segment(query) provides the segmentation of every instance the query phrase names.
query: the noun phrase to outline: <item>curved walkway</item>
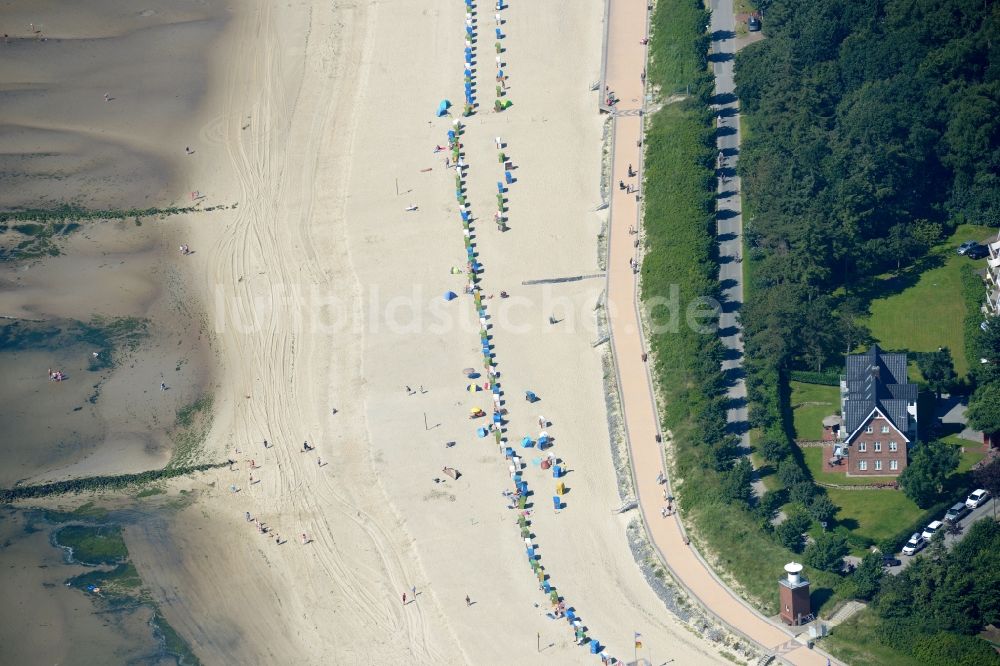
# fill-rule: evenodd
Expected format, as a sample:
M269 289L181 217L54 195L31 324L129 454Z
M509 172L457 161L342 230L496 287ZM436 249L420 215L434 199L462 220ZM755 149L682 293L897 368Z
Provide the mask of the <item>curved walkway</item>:
M646 35L648 20L646 4L630 0L607 0L606 69L602 79L619 101L614 108L607 293L612 345L639 505L650 540L674 578L711 613L732 630L790 664L820 666L827 663L827 656L796 643L788 630L767 620L726 587L715 575L694 548L687 545L683 527L678 519L661 518L662 488L656 477L666 472L661 445L657 441L659 429L651 377L641 355L645 348L641 327L636 276L630 262L642 260L628 226L641 224L639 195L618 189L617 181L641 184L643 119L642 115L644 87L640 77L646 63L646 49L641 42ZM726 22L733 31L732 0L713 1L713 32ZM727 79L732 92L732 60L716 63L718 93ZM629 163L639 170L639 181L629 179L627 173ZM715 44L731 51L730 37ZM775 595L781 571L775 571ZM736 192L733 196L738 206L738 182L734 181ZM720 75L720 65L728 74L728 78Z

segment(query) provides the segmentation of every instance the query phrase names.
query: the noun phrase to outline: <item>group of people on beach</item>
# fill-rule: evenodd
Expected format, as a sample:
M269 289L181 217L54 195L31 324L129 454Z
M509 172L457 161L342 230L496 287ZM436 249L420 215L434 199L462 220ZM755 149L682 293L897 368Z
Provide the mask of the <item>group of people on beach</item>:
M68 378L66 374L59 370L54 370L49 367L48 373L49 380L59 382L63 381Z

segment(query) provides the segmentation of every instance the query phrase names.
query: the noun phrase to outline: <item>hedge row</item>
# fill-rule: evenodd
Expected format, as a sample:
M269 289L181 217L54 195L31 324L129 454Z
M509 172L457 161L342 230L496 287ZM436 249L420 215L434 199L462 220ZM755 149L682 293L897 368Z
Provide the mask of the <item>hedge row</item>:
M792 370L790 373L790 380L804 383L822 385L835 386L839 386L840 382L840 377L839 373Z
M975 272L971 265L963 265L961 273L962 291L962 297L965 303L966 314L963 323L963 334L966 360L969 368L973 369L979 367L979 345L980 325L984 319L981 311L986 295L986 290L982 280Z

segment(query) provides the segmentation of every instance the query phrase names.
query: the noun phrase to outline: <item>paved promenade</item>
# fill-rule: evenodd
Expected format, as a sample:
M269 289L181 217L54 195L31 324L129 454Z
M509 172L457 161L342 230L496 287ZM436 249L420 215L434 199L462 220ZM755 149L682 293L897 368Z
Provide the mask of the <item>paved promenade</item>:
M661 447L656 441L658 430L650 376L642 355L645 350L637 307L637 277L630 260L641 261L641 248L634 247L637 236L630 233L630 227L640 228L639 195L618 189L619 180L635 186L641 185L643 117L638 113L642 108L644 89L641 77L646 61L646 3L635 0L609 0L606 86L619 101L615 106L612 166L611 221L609 233L608 301L614 353L639 504L650 538L674 577L707 609L732 628L789 663L806 666L824 666L827 657L794 641L788 631L763 617L739 599L717 579L693 548L686 544L683 529L676 517L661 518L664 487L657 482L658 474L666 472ZM714 2L713 30L725 29L715 23L733 25L731 1ZM732 87L732 60L715 62L717 82ZM742 298L742 278L739 261L724 261L726 279L739 275L738 293L729 296ZM719 207L739 206L738 182L730 177L725 190L736 190L721 202ZM739 255L739 242L723 235L722 256ZM727 228L718 231L730 234L741 226L738 217L727 219ZM738 148L737 133L723 144L727 148ZM724 119L724 126L738 124L735 114ZM715 46L732 51L730 38ZM636 178L627 177L629 164L640 174ZM745 419L745 413L737 411L729 416L735 420ZM727 346L742 348L738 335ZM775 571L775 595L778 579L783 571Z

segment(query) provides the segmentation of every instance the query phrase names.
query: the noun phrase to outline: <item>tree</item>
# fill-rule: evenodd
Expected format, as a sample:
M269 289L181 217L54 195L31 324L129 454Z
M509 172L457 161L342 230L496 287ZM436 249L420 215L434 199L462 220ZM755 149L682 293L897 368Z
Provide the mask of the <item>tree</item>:
M778 479L784 487L789 488L796 484L807 480L806 476L801 467L793 458L787 458L779 464L777 475Z
M752 482L754 472L751 464L747 458L742 458L733 465L732 469L722 473L722 481L720 491L722 497L725 501L736 502L748 507L753 497Z
M917 365L929 387L934 391L936 399L940 399L941 393L949 391L957 379L950 350L946 347L942 347L938 351L920 354L916 356Z
M803 556L805 563L815 568L826 571L837 572L841 571L843 567L843 558L849 551L845 537L841 534L833 532L824 532L817 537L814 542L806 548Z
M796 553L801 552L803 541L803 533L809 528L810 520L807 514L800 510L793 510L786 517L786 519L775 528L775 533L779 541L782 545Z
M973 474L976 484L980 487L988 490L995 499L1000 495L1000 457L995 457L990 463L976 470ZM996 505L999 500L994 499L993 503L994 511L994 516L996 513Z
M985 433L990 434L1000 432L1000 381L978 387L970 400L966 415L970 426Z
M880 552L870 552L863 559L852 575L854 586L854 592L857 597L868 600L872 599L879 590L884 573L883 556Z
M957 468L960 456L958 447L938 441L917 444L912 454L912 459L909 465L900 476L899 482L905 494L921 508L927 508L935 501L940 493L946 478Z
M771 526L771 522L779 509L783 503L782 493L778 492L765 492L757 501L752 510L754 514L761 522L762 527L770 532Z
M830 523L839 509L825 493L819 493L814 496L808 505L807 510L810 516L819 523Z
M723 471L729 469L732 465L733 461L741 456L741 438L737 435L731 434L724 437L720 442L712 448L715 466L716 471Z
M800 504L804 507L808 507L813 497L817 491L816 487L811 481L800 481L789 488L789 499Z
M789 454L789 448L786 442L779 438L765 434L762 439L758 444L758 450L766 462L773 463L778 463L785 459Z

